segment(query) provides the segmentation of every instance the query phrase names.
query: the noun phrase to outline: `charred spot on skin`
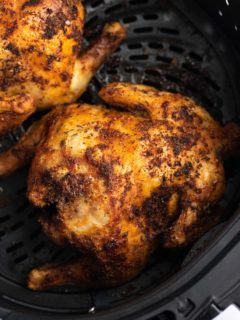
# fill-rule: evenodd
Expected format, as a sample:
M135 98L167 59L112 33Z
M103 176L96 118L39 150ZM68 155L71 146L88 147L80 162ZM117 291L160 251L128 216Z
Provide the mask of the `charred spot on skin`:
M110 240L106 242L103 247L104 249L104 250L108 251L116 249L118 246L117 242L115 241L117 240Z
M98 166L100 174L102 175L105 180L106 184L107 187L110 188L112 183L111 184L111 179L113 175L114 171L113 172L113 168L111 164L102 162L101 164L100 162Z
M192 172L193 166L191 162L186 162L188 163L184 164L184 166L175 172L174 175L175 177L179 177L183 175L188 176L190 172L191 170Z
M49 55L47 58L47 69L50 70L53 63L57 58L55 55Z
M149 166L150 170L151 169L155 167L159 168L162 164L163 162L164 164L164 159L162 158L157 157L155 158L154 158L150 161Z
M194 118L197 116L196 113L192 112L190 112L188 107L186 106L181 106L180 108L179 106L179 111L176 111L172 113L172 119L177 121L180 120L184 120L190 123L193 122Z
M72 19L75 20L77 19L78 15L78 9L76 5L73 5L71 9Z
M53 10L49 8L47 8L46 12L48 13L46 14L50 14L49 15L53 13Z
M53 38L60 30L64 30L66 23L67 18L65 14L61 12L59 12L51 16L48 16L45 23L46 26L44 30L43 38L49 40Z
M32 81L42 86L44 86L48 84L48 80L43 78L43 77L35 75L32 76Z
M17 56L20 56L20 51L19 50L14 44L10 43L6 46L6 49L12 53Z
M181 166L181 162L179 161L175 161L174 163L174 167Z
M166 118L168 117L168 109L167 111L169 104L169 103L170 102L167 101L163 102L161 106L163 110L163 117Z
M65 82L69 80L70 76L68 72L65 71L61 73L60 76L63 82Z
M62 149L65 148L66 144L65 140L61 140L60 145L60 146Z
M189 187L191 190L197 194L201 194L202 192L202 190L201 189L196 187L196 183L195 180L191 181L190 179L189 181L185 182L185 185ZM191 206L191 202L190 201L187 205L190 207Z
M123 138L127 136L127 135L117 130L113 129L101 128L99 131L101 137L105 139L106 139Z
M175 156L178 156L181 152L183 150L188 150L192 148L196 143L200 136L199 132L194 134L181 136L169 136L165 137L165 140L168 141L172 148Z
M168 228L169 224L178 212L177 209L174 216L168 213L169 202L173 194L181 195L181 189L178 187L170 187L163 184L154 192L153 192L151 196L145 200L141 207L132 206L132 212L134 216L139 217L143 215L147 216L148 225L144 226L146 235L146 237L150 238L154 237L163 232L164 228Z
M153 152L150 150L146 150L143 152L142 153L143 156L149 158L147 157L152 157L153 156Z
M35 52L36 49L35 48L33 45L30 45L29 47L25 49L28 53L32 53Z
M153 124L152 120L142 120L144 121L139 121L141 122L137 123L137 129L144 133L150 129L151 127L152 129Z
M107 149L109 147L105 144L99 144L97 145L98 149L102 150L102 151Z
M16 84L16 82L20 83L24 81L24 79L19 75L22 69L22 67L20 63L16 63L15 60L10 59L4 61L1 71L1 74L5 76L0 76L0 86L2 90L4 90L9 86L13 84Z
M40 179L40 183L46 186L48 190L47 194L46 194L44 199L47 204L54 204L60 202L67 202L74 199L80 195L86 194L88 189L89 183L89 179L83 175L79 174L74 175L69 173L60 179L56 180L49 171L44 171L41 175Z
M7 39L13 34L16 29L17 31L18 25L17 21L13 21L15 22L12 22L11 26L10 24L6 31L3 38L6 39ZM15 14L14 10L13 12L13 16Z
M43 1L41 0L29 0L25 2L22 6L22 10L23 10L28 7L34 6L39 4Z

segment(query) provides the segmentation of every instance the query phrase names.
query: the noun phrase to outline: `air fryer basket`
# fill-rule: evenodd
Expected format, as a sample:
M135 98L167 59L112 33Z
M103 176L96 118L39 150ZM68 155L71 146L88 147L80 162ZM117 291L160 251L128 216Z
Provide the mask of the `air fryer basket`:
M27 168L0 182L0 319L16 320L39 319L113 319L141 317L140 311L148 312L149 316L142 315L142 319L149 319L154 316L157 303L161 315L153 319L173 319L181 313L181 319L193 319L191 313L196 306L190 298L183 302L175 297L181 294L180 285L185 285L184 281L189 280L189 268L192 268L191 276L207 263L206 252L213 259L217 254L216 247L225 236L230 241L235 234L230 239L227 231L231 229L233 223L239 223L236 216L231 217L236 210L240 193L240 165L235 161L226 164L227 182L227 189L221 205L231 219L208 234L197 246L173 252L157 252L148 266L139 276L121 287L86 292L77 288L67 287L41 293L34 293L25 287L26 275L31 268L50 261L60 261L69 256L69 252L52 244L42 233L37 218L39 211L28 204L25 196ZM237 74L240 68L240 63L233 47L214 26L205 14L193 1L143 0L88 0L86 4L87 15L86 32L86 39L91 39L103 23L110 20L120 20L128 29L128 38L97 74L81 100L89 102L98 102L97 93L102 86L111 81L127 81L152 85L162 90L180 92L193 98L204 106L217 119L223 124L231 120L238 121L240 112L240 88ZM14 143L29 124L29 120L23 127L1 140L1 151ZM196 253L203 251L202 255ZM164 304L169 304L164 309ZM173 307L169 307L170 302Z

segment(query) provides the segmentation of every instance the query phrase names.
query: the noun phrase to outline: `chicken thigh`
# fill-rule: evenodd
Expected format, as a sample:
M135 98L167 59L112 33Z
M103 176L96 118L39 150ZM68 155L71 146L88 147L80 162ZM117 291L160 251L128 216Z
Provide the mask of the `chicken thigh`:
M16 105L18 95L29 95L36 106L39 109L76 101L86 89L92 77L110 54L116 49L125 37L125 29L118 23L107 24L99 38L84 52L80 55L80 50L82 46L84 21L84 9L80 0L60 0L56 1L46 0L37 1L31 0L0 0L0 98L3 99L14 96ZM18 114L13 113L13 123ZM9 110L13 109L8 99ZM33 104L32 113L36 109ZM11 119L9 114L8 123Z
M60 265L48 265L34 269L29 275L28 286L35 290L41 290L68 283L78 284L83 287L105 287L120 284L137 275L143 268L154 249L160 245L170 248L188 244L200 236L221 219L220 215L211 210L223 194L225 186L223 159L234 153L239 144L240 130L237 125L229 124L223 128L201 107L192 100L181 95L159 91L148 86L123 83L112 83L100 91L100 97L107 103L118 107L118 109L110 109L100 105L74 104L67 107L58 107L48 114L18 142L14 149L0 155L0 174L4 175L23 165L35 153L28 180L28 198L35 206L46 209L39 219L44 231L57 245L73 247L83 255L79 260Z

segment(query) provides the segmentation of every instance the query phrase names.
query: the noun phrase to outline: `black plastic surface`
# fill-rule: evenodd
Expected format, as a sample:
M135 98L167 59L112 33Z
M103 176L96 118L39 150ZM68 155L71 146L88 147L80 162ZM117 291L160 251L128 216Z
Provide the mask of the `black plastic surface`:
M215 235L210 234L204 245L190 251L190 257L187 249L171 253L159 251L142 274L131 282L123 286L113 289L85 292L76 288L62 288L44 293L34 293L25 288L26 275L31 268L46 262L60 260L67 257L69 253L55 246L43 235L37 222L38 211L27 203L25 195L27 168L0 183L0 319L16 320L53 319L83 319L87 318L112 319L128 318L151 319L195 319L202 311L203 306L208 307L213 296L219 294L220 304L223 293L218 292L233 284L228 281L221 286L218 280L225 271L224 257L232 263L226 268L231 273L235 272L232 281L238 282L240 273L231 268L234 264L236 257L235 249L240 252L238 247L240 223L236 216L235 222L225 224L222 230L217 230L220 238L213 246ZM87 93L81 98L88 102L97 102L96 93L107 82L122 80L149 84L161 89L186 94L203 104L213 116L223 123L232 120L239 120L240 114L239 60L227 39L222 36L208 18L193 1L139 0L119 1L95 0L86 2L88 17L86 37L91 39L98 29L97 25L109 20L119 20L128 27L128 38L118 51L98 73L92 82ZM239 201L240 187L240 164L236 161L227 163L227 190L221 204L230 217L234 212ZM22 129L16 133L2 140L2 150L12 144ZM223 233L225 228L230 228L224 237ZM198 256L203 250L203 257Z

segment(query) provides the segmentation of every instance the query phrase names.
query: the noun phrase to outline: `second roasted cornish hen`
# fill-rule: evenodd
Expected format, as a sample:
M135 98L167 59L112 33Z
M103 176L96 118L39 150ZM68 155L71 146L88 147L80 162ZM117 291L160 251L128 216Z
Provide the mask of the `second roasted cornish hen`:
M40 219L43 230L53 241L62 246L68 245L84 254L84 258L62 265L48 265L33 270L30 275L28 284L31 289L40 290L67 283L72 283L87 287L99 287L116 285L124 282L136 275L145 265L149 256L160 243L166 247L175 247L187 244L200 236L221 218L210 210L222 196L225 186L223 159L234 151L239 142L240 132L239 128L231 124L223 128L202 108L190 99L177 94L162 92L147 86L122 83L113 83L101 90L100 97L107 103L120 107L126 111L109 109L98 105L76 104L67 107L59 107L47 115L18 143L15 148L0 156L0 170L2 174L9 173L21 165L36 151L31 168L28 183L28 197L35 206L47 209Z
M83 4L80 0L30 0L0 0L0 134L4 133L13 129L24 119L37 109L47 108L66 103L73 103L80 97L99 68L118 47L127 34L120 22L106 24L100 36L83 52L82 48L85 16Z

